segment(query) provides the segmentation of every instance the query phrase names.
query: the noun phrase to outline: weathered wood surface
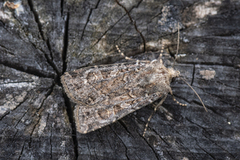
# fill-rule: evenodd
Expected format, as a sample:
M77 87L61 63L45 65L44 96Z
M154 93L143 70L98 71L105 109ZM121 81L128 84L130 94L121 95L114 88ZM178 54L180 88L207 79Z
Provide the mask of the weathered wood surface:
M240 3L236 1L213 0L195 1L180 0L176 1L141 1L137 0L116 2L107 0L97 1L65 1L53 0L49 1L31 0L22 0L22 8L10 9L0 1L0 68L1 72L0 85L0 133L1 137L0 154L1 159L126 159L240 159L240 57L239 50ZM178 22L180 27L180 43L179 56L175 66L193 87L203 100L209 111L205 112L198 98L190 88L178 78L171 84L175 96L179 101L188 105L186 108L178 105L169 96L163 105L165 111L159 109L150 122L146 137L141 136L148 118L153 110L152 104L141 109L110 125L85 135L76 132L74 122L72 110L73 105L65 95L59 79L63 72L91 65L100 64L114 63L123 58L117 51L115 44L128 56L140 59L150 59L159 54L163 43L165 43L165 53L176 54ZM203 70L210 70L211 75L206 75Z

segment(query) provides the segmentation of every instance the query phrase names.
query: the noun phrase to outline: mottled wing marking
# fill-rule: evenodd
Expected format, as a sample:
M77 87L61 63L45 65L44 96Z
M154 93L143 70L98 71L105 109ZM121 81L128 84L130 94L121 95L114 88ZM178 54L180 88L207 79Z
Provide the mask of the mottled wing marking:
M97 129L107 125L148 104L169 93L171 77L168 72L168 69L159 61L147 62L149 61L141 61L138 63L116 64L112 65L89 67L84 68L74 71L65 73L61 78L62 83L69 98L77 104L74 111L74 116L76 121L77 129L80 133L86 133Z

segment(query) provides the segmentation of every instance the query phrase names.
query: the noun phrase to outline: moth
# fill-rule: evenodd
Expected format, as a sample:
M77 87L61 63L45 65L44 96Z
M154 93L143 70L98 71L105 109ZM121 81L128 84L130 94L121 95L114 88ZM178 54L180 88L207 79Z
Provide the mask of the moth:
M107 65L92 66L79 69L74 71L66 72L61 77L61 82L67 95L76 105L74 111L74 115L77 131L84 134L106 126L139 109L147 105L160 98L165 99L168 93L172 93L170 85L173 77L179 76L180 72L170 68L166 68L163 63L161 58L157 60L149 61L140 61Z

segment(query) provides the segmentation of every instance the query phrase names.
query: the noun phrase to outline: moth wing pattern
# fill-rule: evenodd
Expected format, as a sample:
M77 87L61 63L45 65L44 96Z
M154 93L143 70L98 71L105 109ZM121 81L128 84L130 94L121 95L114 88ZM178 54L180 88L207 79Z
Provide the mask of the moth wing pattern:
M168 94L171 89L170 84L172 76L177 76L170 73L168 69L164 66L161 61L154 60L156 61L142 61L131 63L122 63L110 65L106 65L87 67L76 70L75 71L67 72L60 78L65 91L70 99L77 104L74 111L74 116L78 133L87 133L95 130L114 122L132 112L133 112Z

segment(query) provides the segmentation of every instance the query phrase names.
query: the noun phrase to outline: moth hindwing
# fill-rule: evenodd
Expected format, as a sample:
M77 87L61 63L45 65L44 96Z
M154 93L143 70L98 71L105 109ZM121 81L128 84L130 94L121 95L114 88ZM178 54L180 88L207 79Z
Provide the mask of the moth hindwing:
M167 68L163 65L162 60L155 60L151 61L140 61L129 63L122 63L110 65L106 65L87 67L76 70L75 71L67 72L60 78L63 85L64 89L71 101L75 102L76 104L74 111L74 115L77 131L81 133L87 133L95 130L112 123L128 114L137 110L156 100L165 96L171 91L170 84L172 77L178 76L179 72Z

